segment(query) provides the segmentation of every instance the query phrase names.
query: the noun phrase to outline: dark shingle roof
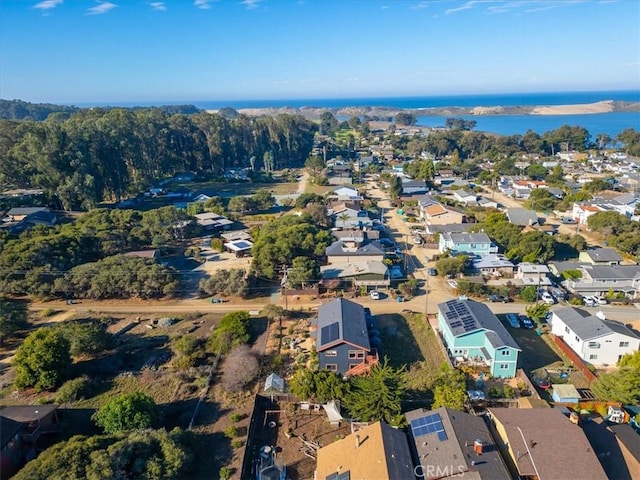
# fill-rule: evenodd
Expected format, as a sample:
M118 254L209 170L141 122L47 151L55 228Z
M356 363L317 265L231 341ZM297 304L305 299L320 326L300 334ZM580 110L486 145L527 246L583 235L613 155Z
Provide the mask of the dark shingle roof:
M621 261L622 257L612 248L597 248L593 249L585 250L584 253L590 257L594 262L602 262Z
M417 458L417 463L424 466L429 465L440 467L440 472L454 464L456 469L453 476L459 476L466 479L481 480L498 480L511 478L501 457L498 449L483 419L476 416L443 407L432 411L420 409L407 412L405 416L409 424L409 433L412 440L413 453ZM447 439L442 440L436 435L427 434L414 439L410 422L433 414L439 415ZM479 457L474 451L474 443L477 439L483 443L483 454ZM464 468L464 473L460 472L457 468ZM426 478L432 477L428 474Z
M635 459L638 462L640 462L640 435L628 424L617 424L609 426L609 427L616 437L619 442L623 444Z
M339 240L326 247L325 256L363 256L378 255L383 256L384 252L378 247L371 243L362 246L356 249L352 249L348 250L343 247L343 241Z
M23 424L8 418L0 415L0 449L3 449L23 427Z
M364 311L364 307L358 304L342 298L339 298L323 305L319 307L318 313L316 339L316 349L318 352L345 342L366 349L367 351L371 350L366 323ZM335 335L326 336L322 334L325 328L330 330L334 328Z

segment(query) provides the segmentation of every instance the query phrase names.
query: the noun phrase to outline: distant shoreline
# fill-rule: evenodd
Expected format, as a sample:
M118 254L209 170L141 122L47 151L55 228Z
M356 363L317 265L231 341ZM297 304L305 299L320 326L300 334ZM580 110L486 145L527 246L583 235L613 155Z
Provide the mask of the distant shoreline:
M292 114L299 114L311 119L318 119L323 112L329 111L338 116L367 115L373 117L385 117L394 116L400 113L411 113L417 116L460 116L464 115L485 116L530 115L571 115L598 114L618 112L640 112L640 102L625 102L608 100L590 103L559 105L517 106L506 106L443 107L421 108L416 109L366 106L332 108L314 107L282 107L248 108L237 109L238 112L249 116L272 115L285 113ZM206 109L207 113L217 113L219 109Z

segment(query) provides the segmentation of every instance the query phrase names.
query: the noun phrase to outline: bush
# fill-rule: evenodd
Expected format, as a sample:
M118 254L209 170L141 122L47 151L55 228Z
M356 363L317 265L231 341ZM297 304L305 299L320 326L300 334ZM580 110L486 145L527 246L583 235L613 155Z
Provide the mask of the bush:
M229 392L233 393L241 391L250 382L257 376L259 369L259 363L255 355L247 345L242 345L233 349L227 356L224 361L224 369L221 383L224 389Z
M31 333L17 350L14 360L16 368L16 378L15 383L18 388L23 388L33 386L38 391L48 390L62 383L68 375L71 366L70 345L69 341L55 329L47 328L42 328Z
M135 392L128 394L124 394L114 397L104 404L92 417L98 426L102 427L108 433L113 433L131 430L144 429L150 428L155 421L158 415L158 408L154 400L149 396L141 392Z
M65 382L58 390L55 397L55 403L61 404L73 402L87 398L91 393L93 385L91 380L86 376L82 376Z
M571 297L568 301L569 304L572 305L580 306L584 303L583 302L580 298L576 297Z
M514 388L509 385L505 385L503 388L503 394L505 398L515 398L515 392Z
M218 475L220 480L229 480L233 474L233 470L228 467L224 466L219 469L219 475Z
M238 440L234 440L231 442L231 446L233 449L237 449L242 447L244 443L242 440L236 439Z
M242 417L240 414L236 413L232 413L230 417L233 422L236 423L242 419Z
M231 425L224 430L224 434L226 437L231 439L237 436L238 432L237 428L233 425Z

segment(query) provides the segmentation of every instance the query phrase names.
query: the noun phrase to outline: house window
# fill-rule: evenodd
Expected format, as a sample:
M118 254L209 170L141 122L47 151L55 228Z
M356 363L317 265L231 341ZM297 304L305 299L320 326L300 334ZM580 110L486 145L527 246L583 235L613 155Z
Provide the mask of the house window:
M599 349L601 345L597 342L593 341L591 342L589 342L588 347L591 349Z
M356 358L360 359L365 358L365 352L361 350L358 350L356 354Z
M354 350L349 350L348 353L348 357L349 359L353 359L357 358L356 355L358 353Z
M505 370L509 369L509 364L501 364L500 367L501 370Z
M330 351L326 351L325 354L326 357L337 357L337 351L335 350L328 350Z
M575 340L576 342L580 342L580 340L578 336L575 336Z
M622 341L619 343L619 347L623 348L628 347L629 347L629 342L627 341Z
M570 333L570 331L568 327L569 326L565 326L565 331L566 333Z
M589 356L589 360L593 360L597 359L597 355L596 354L592 354Z
M352 369L359 365L360 364L349 364L349 369Z
M508 350L502 350L502 353L501 351L502 356L508 356L510 355L510 351Z
M338 371L337 370L337 364L328 364L325 366L326 370L328 370L334 372Z

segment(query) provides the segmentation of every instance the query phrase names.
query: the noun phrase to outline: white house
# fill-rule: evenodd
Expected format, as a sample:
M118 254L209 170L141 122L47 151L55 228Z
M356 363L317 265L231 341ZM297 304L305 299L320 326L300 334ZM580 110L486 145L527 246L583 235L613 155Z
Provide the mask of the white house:
M621 323L604 319L602 312L592 315L585 311L571 307L566 307L553 311L551 321L552 333L562 338L569 347L585 361L596 366L615 365L623 355L633 353L640 349L640 337Z

